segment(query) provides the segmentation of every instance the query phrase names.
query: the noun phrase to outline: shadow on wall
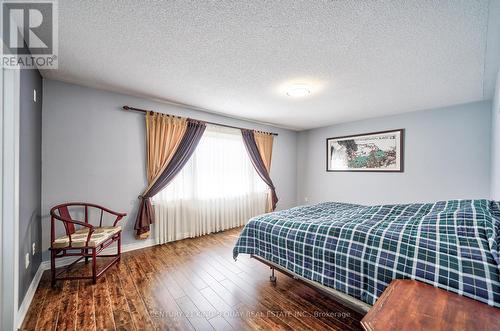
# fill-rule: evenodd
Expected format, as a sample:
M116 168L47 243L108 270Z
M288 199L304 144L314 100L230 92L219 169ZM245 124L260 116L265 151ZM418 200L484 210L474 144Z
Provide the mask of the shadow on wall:
M37 247L41 241L41 233L42 229L41 220L41 216L38 210L34 210L31 216L25 233L20 233L19 240L20 238L20 244L19 267L20 271L26 270L26 272L19 272L21 278L19 283L20 289L20 298L23 298L29 287L31 282L39 267L42 260L42 247ZM26 254L29 254L29 264L26 268ZM35 252L33 255L33 244L35 244Z

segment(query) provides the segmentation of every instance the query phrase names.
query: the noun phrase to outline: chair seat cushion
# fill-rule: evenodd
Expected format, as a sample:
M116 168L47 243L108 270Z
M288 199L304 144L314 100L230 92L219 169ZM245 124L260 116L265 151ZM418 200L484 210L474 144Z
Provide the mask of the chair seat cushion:
M88 228L81 228L71 235L71 246L69 236L65 235L57 238L52 242L52 248L81 247L85 247L87 239L88 233ZM89 247L94 247L98 246L114 235L121 231L121 226L104 226L102 227L95 227L88 244Z

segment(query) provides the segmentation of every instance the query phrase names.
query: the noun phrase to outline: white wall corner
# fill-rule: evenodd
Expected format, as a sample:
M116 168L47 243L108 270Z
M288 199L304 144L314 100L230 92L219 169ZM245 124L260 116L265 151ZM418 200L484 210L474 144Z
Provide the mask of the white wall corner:
M497 74L494 97L492 104L491 122L490 161L490 199L495 200L500 200L500 150L499 152L500 144L500 97L500 69Z

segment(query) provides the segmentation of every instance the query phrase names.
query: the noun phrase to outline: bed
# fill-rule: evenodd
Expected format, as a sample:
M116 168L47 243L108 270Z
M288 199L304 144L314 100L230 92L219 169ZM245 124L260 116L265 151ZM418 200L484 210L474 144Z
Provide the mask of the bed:
M368 305L373 305L378 298L393 279L413 279L478 300L491 306L500 307L500 248L498 244L500 225L500 203L487 200L450 200L431 203L368 206L331 202L302 206L258 216L251 219L241 232L233 251L234 258L243 253L251 255L264 262L310 283L348 296Z

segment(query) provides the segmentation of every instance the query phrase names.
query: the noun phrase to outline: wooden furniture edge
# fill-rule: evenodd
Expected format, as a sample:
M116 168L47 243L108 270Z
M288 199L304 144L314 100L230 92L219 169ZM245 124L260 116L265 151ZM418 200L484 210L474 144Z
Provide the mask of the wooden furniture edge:
M406 280L396 279L391 282L388 287L384 290L382 294L377 300L375 305L368 312L363 318L361 322L362 327L367 331L373 331L374 329L371 324L369 320L372 316L380 311L383 307L385 303L393 292L395 288Z

